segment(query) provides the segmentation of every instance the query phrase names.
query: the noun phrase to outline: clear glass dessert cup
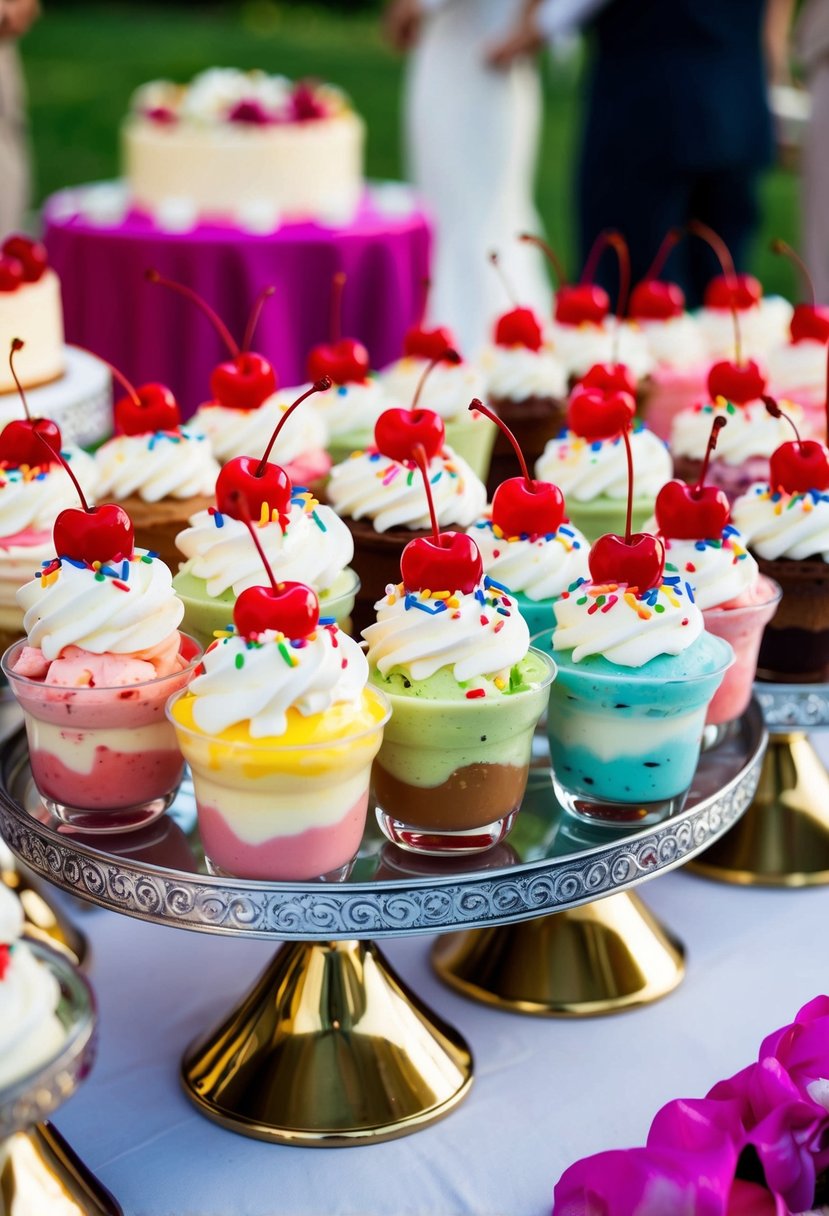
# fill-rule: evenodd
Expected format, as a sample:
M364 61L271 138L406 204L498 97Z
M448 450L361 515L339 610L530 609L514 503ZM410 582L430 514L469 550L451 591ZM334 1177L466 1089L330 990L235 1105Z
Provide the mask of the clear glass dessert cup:
M405 850L437 856L478 853L493 847L506 837L518 812L526 787L535 728L546 708L557 666L550 657L533 650L544 674L536 685L509 695L453 700L387 694L393 712L374 766L373 783L377 821L386 838Z
M753 602L744 605L720 606L702 610L706 630L730 644L734 652L735 660L724 676L708 707L705 725L720 727L737 719L744 713L750 701L757 669L759 650L765 627L775 614L783 592L776 582L761 575Z
M222 738L201 731L187 714L182 720L182 692L170 699L167 712L191 772L197 805L200 837L210 872L221 875L272 881L339 880L347 875L361 842L367 815L371 768L391 712L384 695L370 687L366 694L374 700L374 721L366 729L364 716L357 730L332 730L330 739L304 744L285 743L278 737L237 739L233 727ZM338 706L326 712L335 718Z
M178 671L142 683L109 687L94 685L71 687L47 684L15 673L14 666L27 641L17 642L4 653L0 666L24 714L33 780L44 804L56 816L75 830L98 833L125 832L147 825L164 813L175 798L185 768L174 730L165 718L165 705L170 696L188 685L203 651L193 638L181 633L180 655L185 665Z
M556 796L564 809L582 820L611 827L638 827L658 822L681 809L698 762L708 706L734 658L730 645L720 639L702 634L711 652L710 670L683 678L666 679L664 675L619 666L612 675L572 661L568 653L553 651L559 671L551 692L547 724ZM532 640L543 650L551 651L550 630Z

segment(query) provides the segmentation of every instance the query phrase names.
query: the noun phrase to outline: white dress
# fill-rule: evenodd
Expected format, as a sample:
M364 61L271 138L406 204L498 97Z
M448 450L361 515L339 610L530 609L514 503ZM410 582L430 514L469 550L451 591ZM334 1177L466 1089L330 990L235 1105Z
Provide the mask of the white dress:
M541 123L541 89L537 62L524 58L505 70L490 69L484 60L487 47L512 26L521 0L443 0L426 19L420 40L409 61L404 111L409 175L432 211L437 231L428 319L452 327L463 353L472 354L486 342L493 318L512 306L486 255L496 249L519 304L537 308L546 317L550 306L551 291L540 253L515 239L521 231L542 232L532 197Z

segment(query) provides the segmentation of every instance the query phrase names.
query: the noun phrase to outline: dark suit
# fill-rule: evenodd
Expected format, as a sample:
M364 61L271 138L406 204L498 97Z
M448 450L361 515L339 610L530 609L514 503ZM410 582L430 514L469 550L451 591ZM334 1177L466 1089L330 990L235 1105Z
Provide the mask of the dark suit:
M630 242L634 282L644 274L666 230L696 217L711 225L725 239L739 268L744 264L749 240L757 221L757 186L760 170L770 162L772 141L762 48L763 0L610 0L589 25L593 42L579 178L580 247L583 259L598 232L607 227L619 228ZM719 267L700 241L691 238L676 248L666 272L683 284L691 305L700 303L704 285ZM616 281L615 268L606 254L599 278L612 288Z

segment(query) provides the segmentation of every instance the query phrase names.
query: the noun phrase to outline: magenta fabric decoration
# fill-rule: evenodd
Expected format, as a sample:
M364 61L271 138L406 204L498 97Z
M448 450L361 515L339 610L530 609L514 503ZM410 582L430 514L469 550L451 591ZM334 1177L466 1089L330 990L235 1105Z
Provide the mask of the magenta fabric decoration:
M817 1180L829 1169L829 997L821 996L802 1008L793 1022L770 1035L762 1043L757 1062L714 1086L704 1099L678 1099L665 1105L653 1119L646 1147L600 1153L577 1162L566 1171L555 1187L553 1216L796 1216L814 1207Z

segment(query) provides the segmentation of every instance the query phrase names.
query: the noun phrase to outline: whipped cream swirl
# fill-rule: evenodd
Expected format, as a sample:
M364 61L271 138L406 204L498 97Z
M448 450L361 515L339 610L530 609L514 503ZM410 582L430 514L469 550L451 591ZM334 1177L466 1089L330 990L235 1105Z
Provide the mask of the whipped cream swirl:
M600 325L588 322L578 325L563 325L553 321L548 334L554 351L569 376L579 377L586 373L593 364L603 362L620 362L627 365L638 382L653 370L654 360L645 337L637 326L627 323L623 324L617 337L618 322L615 317L609 317Z
M790 342L771 348L765 356L769 380L769 391L776 396L784 396L805 404L823 404L826 393L827 361L827 346L820 342L806 339L796 343Z
M68 645L95 653L131 654L157 647L175 633L185 610L172 588L172 575L165 563L136 548L132 558L102 565L99 570L65 557L54 559L33 579L18 590L17 600L24 612L24 626L31 646L40 649L47 660L56 659Z
M206 433L217 458L224 463L237 456L253 456L263 453L281 417L296 398L281 390L269 398L257 409L243 410L224 407L216 403L202 405L193 418L193 425ZM288 464L305 454L325 448L327 441L327 429L322 416L314 411L309 402L308 407L302 406L293 412L282 428L276 440L269 459L278 464Z
M486 394L490 398L520 401L535 397L563 398L567 391L567 371L551 347L542 347L538 352L521 346L490 346L481 353L480 364L486 378Z
M564 431L560 436L548 442L536 465L535 472L539 479L553 482L561 488L566 497L582 503L601 496L617 499L627 499L628 471L625 445L621 438L591 441L582 438L569 431ZM672 463L666 445L652 432L640 424L630 434L636 499L655 498L662 486L672 476Z
M372 377L362 382L334 385L326 391L316 394L308 400L308 406L323 423L331 439L357 431L369 433L373 438L373 429L378 417L388 406L384 390L378 378ZM294 400L311 385L310 384L285 390L285 395L290 400Z
M328 590L353 557L353 541L349 529L329 507L321 506L308 491L294 492L285 527L276 519L258 527L258 537L276 578L283 581L300 581L319 591ZM190 519L189 527L176 536L176 544L187 560L181 570L205 581L207 594L215 598L231 587L237 596L246 588L262 584L262 563L244 522L210 509L198 512Z
M478 522L467 530L480 550L485 572L494 579L510 588L511 593L521 592L532 601L546 600L558 595L577 579L588 577L589 542L570 522L563 522L555 532L544 536L525 536L505 538L500 528L487 519Z
M480 370L470 363L463 362L459 364L438 363L431 370L418 399L418 408L430 409L445 419L462 418L473 398L484 398L485 382ZM413 356L405 356L385 369L380 378L388 404L408 409L412 404L419 382L430 364L429 360Z
M26 532L40 532L50 536L56 516L63 508L79 506L77 492L63 467L56 463L48 466L0 469L0 540ZM90 504L94 502L98 491L98 476L94 459L78 448L68 448L62 452L75 473Z
M699 404L679 412L674 418L671 430L670 446L674 456L702 460L706 449L714 416L721 415L727 419L727 425L721 429L718 436L715 460L730 465L738 466L753 457L770 457L776 448L793 437L792 429L783 417L775 418L768 414L762 401L758 399L743 406L737 406L721 398L713 403ZM803 416L802 410L794 403L782 401L781 406L799 429Z
M790 302L779 296L767 296L751 308L738 311L742 352L745 357L766 360L771 349L789 342L789 327L793 312L793 307ZM704 308L699 309L696 316L710 360L733 358L735 335L732 315L729 309Z
M754 553L761 558L772 561L782 558L797 560L820 558L825 562L829 561L829 493L814 491L792 494L779 490L772 491L767 482L753 484L733 505L732 518Z
M219 735L233 725L248 722L251 738L280 737L288 729L287 712L291 707L304 716L322 714L338 703L357 704L368 681L368 662L358 644L333 625L320 626L309 638L293 642L272 631L266 631L255 641L248 641L236 634L215 641L203 656L204 673L196 677L189 686L193 697L193 719L197 727L211 735Z
M188 426L172 431L160 431L150 434L117 436L102 445L95 457L99 478L99 493L102 498L111 495L121 500L136 495L146 502L154 503L164 499L180 500L213 494L219 470L206 435Z
M736 600L751 590L757 581L759 571L756 561L746 548L746 540L734 525L730 524L724 528L721 538L692 540L662 537L666 550L666 575L677 574L693 586L695 601L702 611ZM650 526L646 525L644 531L650 531Z
M555 625L553 636L554 651L572 651L572 661L577 662L591 655L600 655L610 662L627 667L640 667L659 655L678 655L688 648L703 632L704 625L701 610L695 602L691 586L676 576L669 576L660 587L639 593L622 584L596 584L589 581L581 582L562 594L554 603Z
M642 320L637 322L655 362L660 368L681 372L687 372L707 363L707 350L697 320L687 313L664 320Z
M493 680L508 680L510 668L525 658L529 648L529 631L513 600L504 588L486 577L474 592L424 596L422 592L406 592L401 585L389 588L386 597L376 605L377 621L362 632L368 647L368 663L384 676L395 670L404 670L415 681L426 679L448 666L458 684L484 676Z
M413 462L402 463L383 456L373 449L355 454L332 469L326 492L337 514L357 520L369 518L378 534L399 527L415 530L430 529L431 523L421 472ZM486 501L486 490L467 463L447 446L429 462L428 473L438 521L443 528L452 525L467 527L483 514Z
M60 994L58 982L50 970L36 958L25 941L20 940L23 928L23 912L17 897L4 885L0 883L0 946L11 947L10 956L4 964L0 962L0 1088L10 1085L35 1070L58 1052L67 1037L56 1015Z

